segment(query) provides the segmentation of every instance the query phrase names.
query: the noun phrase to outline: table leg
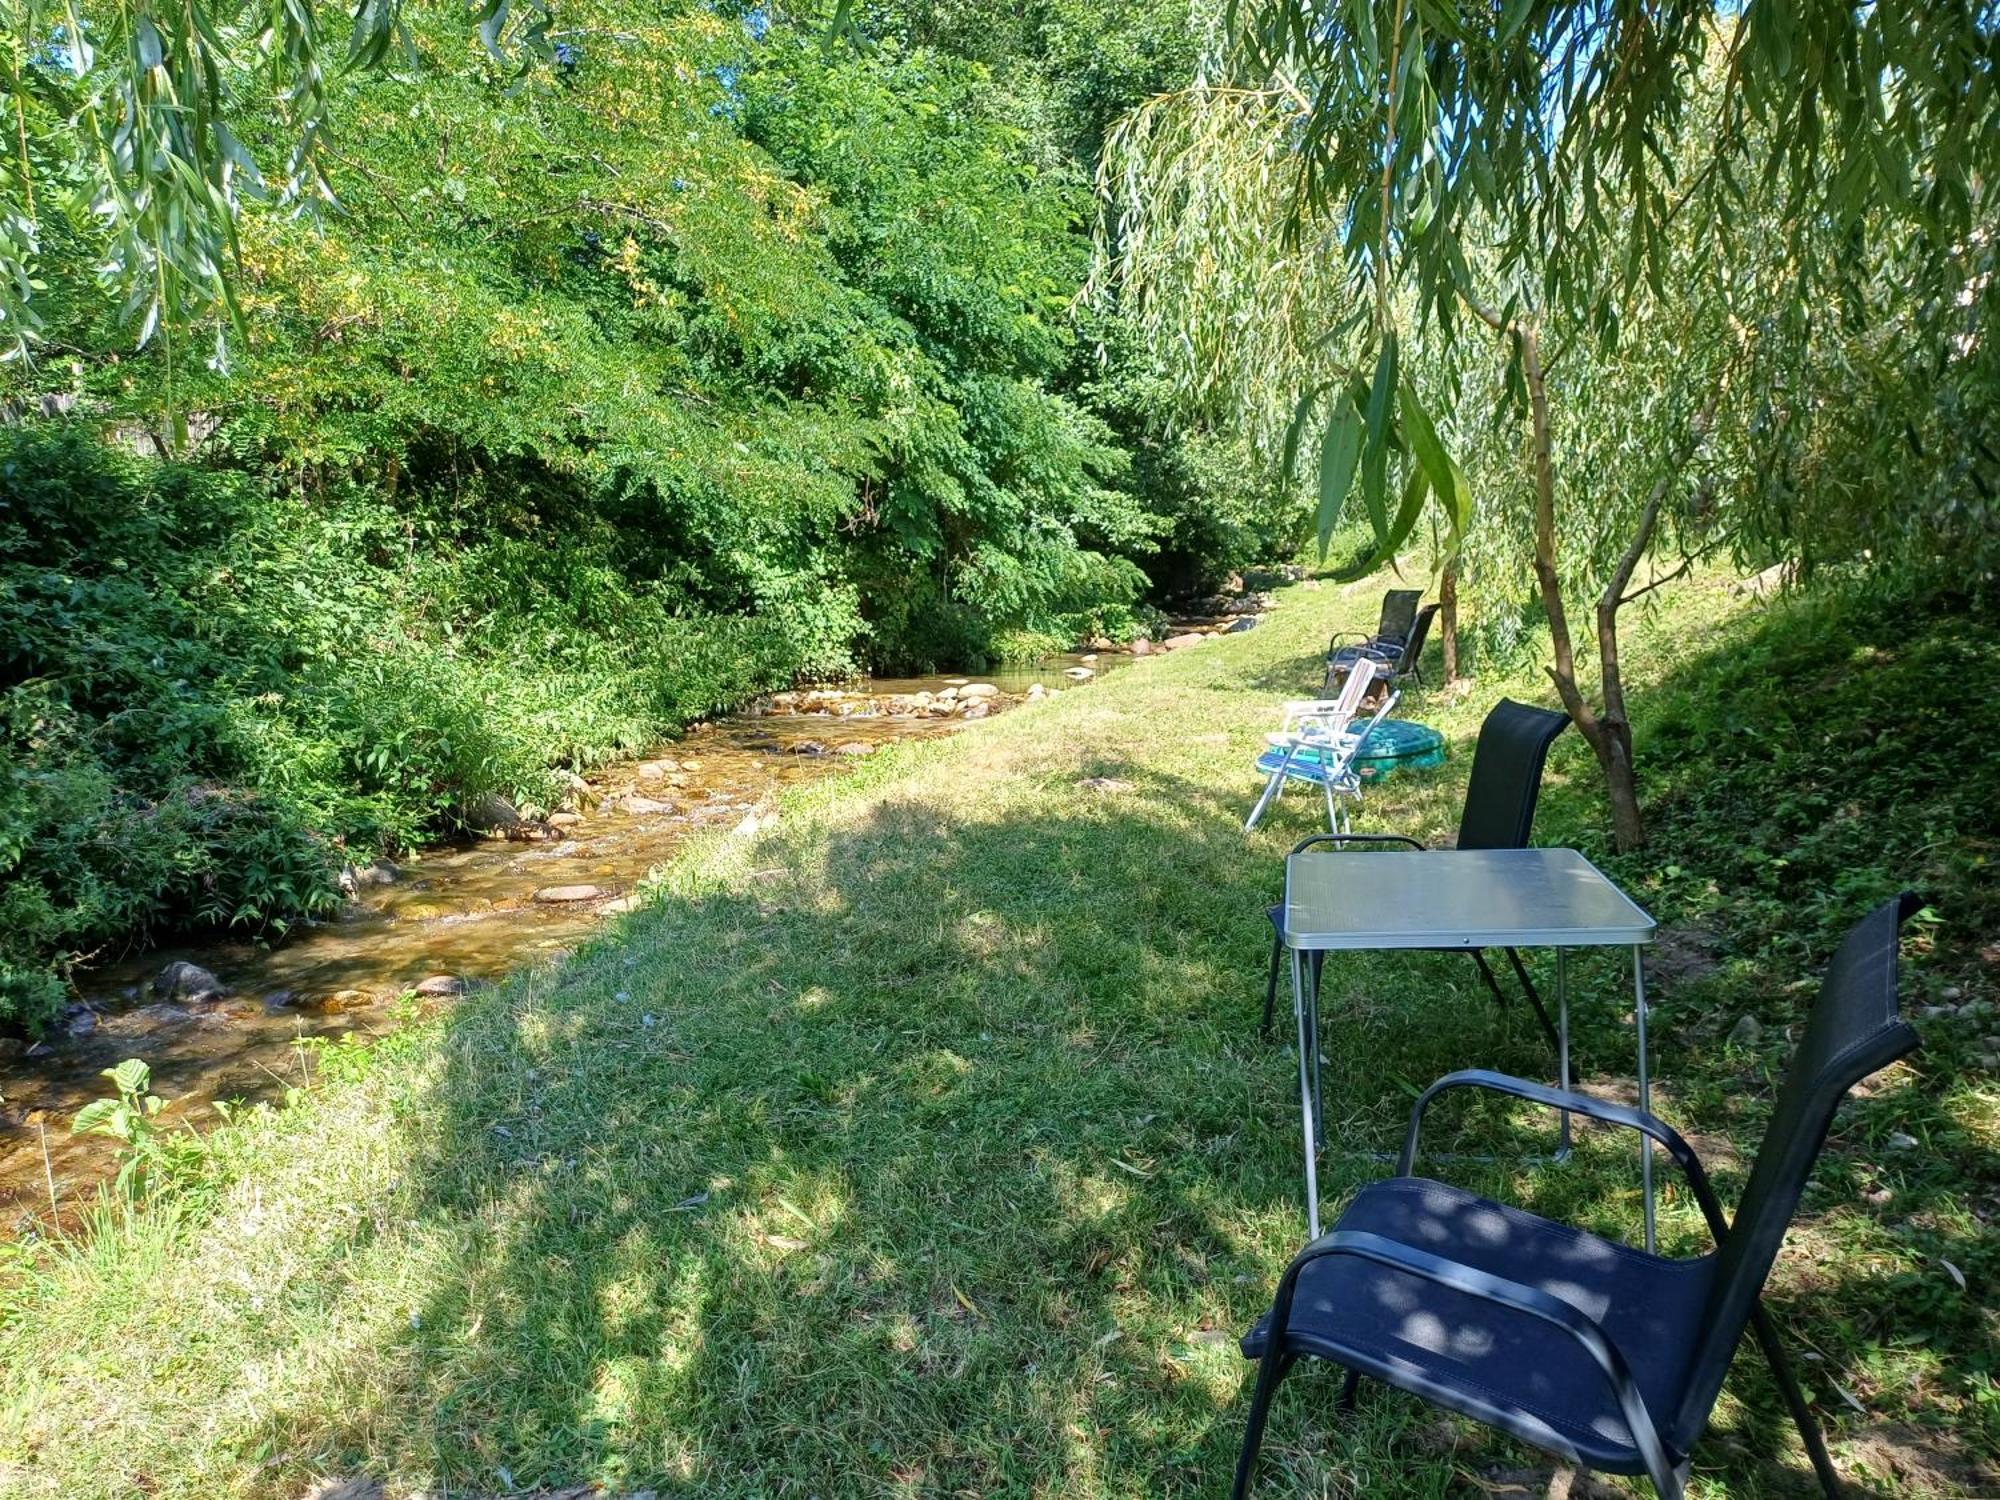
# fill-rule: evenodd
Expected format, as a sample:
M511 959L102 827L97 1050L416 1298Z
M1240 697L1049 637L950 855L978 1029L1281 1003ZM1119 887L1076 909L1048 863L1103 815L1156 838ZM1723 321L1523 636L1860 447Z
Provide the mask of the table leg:
M1640 1109L1650 1113L1650 1089L1647 1032L1647 1011L1643 975L1642 949L1636 945L1632 948L1637 1050L1637 1073ZM1651 1137L1640 1136L1641 1168L1646 1250L1656 1254L1656 1219L1652 1176L1653 1154Z
M1309 1238L1316 1239L1320 1233L1317 1197L1316 1162L1316 1114L1311 1073L1311 1061L1302 954L1294 948L1291 952L1291 970L1295 1015L1297 1026L1306 1193L1308 1214Z
M1567 970L1567 949L1557 947L1556 952L1556 982L1558 1009L1559 1088L1566 1093L1571 1090ZM1566 1162L1572 1147L1570 1114L1565 1110L1560 1113L1559 1144L1554 1160Z
M1307 1020L1312 1052L1312 1095L1316 1150L1325 1147L1324 1127L1323 1058L1318 1002L1323 975L1323 957L1311 954L1306 961Z

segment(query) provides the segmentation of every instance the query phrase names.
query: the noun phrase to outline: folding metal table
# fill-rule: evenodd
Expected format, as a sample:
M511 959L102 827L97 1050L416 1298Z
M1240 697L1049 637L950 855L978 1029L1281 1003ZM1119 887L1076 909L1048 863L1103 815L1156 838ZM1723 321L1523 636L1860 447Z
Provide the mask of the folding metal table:
M1552 947L1556 951L1560 1087L1570 1088L1566 951L1577 946L1631 948L1641 1109L1650 1107L1642 949L1655 935L1655 922L1580 853L1570 849L1532 848L1515 850L1434 850L1369 853L1320 849L1294 853L1287 860L1284 941L1290 950L1295 1015L1298 1031L1309 1234L1319 1236L1316 1151L1323 1138L1317 985L1305 983L1305 954L1338 951ZM1650 1143L1641 1141L1641 1163L1647 1249L1656 1247ZM1568 1116L1563 1115L1561 1156L1568 1148Z

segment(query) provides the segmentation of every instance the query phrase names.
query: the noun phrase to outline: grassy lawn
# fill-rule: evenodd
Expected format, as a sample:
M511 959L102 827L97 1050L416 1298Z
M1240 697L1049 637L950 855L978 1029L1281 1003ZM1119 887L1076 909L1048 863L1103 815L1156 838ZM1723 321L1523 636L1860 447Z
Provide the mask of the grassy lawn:
M1293 589L1265 624L936 742L902 747L791 801L775 831L700 848L662 875L653 902L561 965L525 975L358 1058L329 1055L291 1106L220 1133L190 1180L79 1243L0 1261L0 1492L38 1496L301 1496L328 1477L375 1476L391 1495L483 1496L575 1484L718 1496L1226 1494L1251 1373L1232 1345L1303 1238L1292 1054L1256 1031L1283 849L1319 825L1298 796L1245 839L1251 759L1281 697L1311 685L1324 635L1368 620L1380 590ZM1772 1288L1849 1480L1880 1493L1953 1493L2000 1484L1994 1276L2000 1275L2000 1087L1978 1063L2000 967L1991 865L2000 795L2000 631L1964 616L1911 640L1906 618L1858 604L1756 606L1717 581L1690 582L1633 632L1656 847L1606 865L1668 930L1655 966L1658 1109L1698 1139L1732 1198L1817 968L1845 922L1905 884L1933 901L1909 943L1904 992L1928 1044L1844 1112ZM1412 1088L1461 1065L1552 1073L1531 1016L1493 1010L1462 959L1425 955L1334 960L1327 968L1328 1205L1386 1169L1366 1154L1395 1142ZM1276 1408L1259 1493L1429 1495L1541 1482L1531 1452L1379 1389L1341 1419L1334 1377L1303 1373ZM1699 1496L1804 1492L1805 1460L1753 1353L1740 1360L1694 1471ZM1442 838L1454 825L1478 718L1501 693L1545 700L1530 666L1409 705L1451 738L1450 764L1371 793L1356 825ZM1469 1185L1636 1238L1637 1177L1628 1139L1588 1132L1568 1167L1443 1169ZM1634 1058L1621 968L1575 963L1578 1063L1591 1086L1624 1087ZM1595 768L1574 732L1554 753L1538 836L1605 856ZM1434 1136L1541 1140L1538 1115L1472 1100L1440 1106ZM1669 1187L1661 1212L1668 1249L1705 1247L1694 1205Z

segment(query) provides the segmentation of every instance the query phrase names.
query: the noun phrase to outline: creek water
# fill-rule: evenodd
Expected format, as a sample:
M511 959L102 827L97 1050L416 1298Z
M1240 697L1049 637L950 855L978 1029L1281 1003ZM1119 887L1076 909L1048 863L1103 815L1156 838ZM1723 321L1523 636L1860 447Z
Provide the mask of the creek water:
M449 1003L459 986L498 979L512 969L570 948L609 914L624 909L635 886L692 834L765 816L777 791L836 774L886 744L943 734L1040 693L1074 689L1137 658L1108 652L972 677L867 680L848 687L787 694L701 726L651 759L602 767L591 774L572 811L500 836L449 843L360 873L343 916L299 928L277 946L214 937L139 952L78 977L80 999L68 1032L0 1061L0 1235L79 1209L112 1168L114 1143L102 1136L73 1136L68 1126L77 1109L110 1089L100 1072L130 1056L149 1063L153 1091L168 1101L161 1127L205 1129L218 1121L214 1101L269 1098L302 1081L310 1060L294 1045L300 1038L380 1037L409 1015ZM190 1003L154 997L153 978L176 960L198 965L223 982L225 998Z

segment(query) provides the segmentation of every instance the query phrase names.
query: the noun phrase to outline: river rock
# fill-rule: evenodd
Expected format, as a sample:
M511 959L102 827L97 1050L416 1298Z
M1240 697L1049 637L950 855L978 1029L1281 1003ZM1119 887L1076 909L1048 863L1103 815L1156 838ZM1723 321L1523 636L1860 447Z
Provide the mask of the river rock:
M635 816L653 816L670 814L678 810L676 804L641 795L634 794L622 798L618 804L619 811Z
M975 682L958 687L958 696L965 700L975 700L990 699L999 696L999 689L991 683Z
M1090 679L1096 675L1094 670L1087 666L1076 666L1065 670L1063 675L1072 680L1082 682Z
M1129 653L1135 657L1142 657L1150 655L1154 651L1154 646L1150 639L1141 635L1132 641Z
M547 904L567 904L594 901L606 894L599 886L587 884L575 884L546 887L536 890L533 897L536 902Z
M551 814L547 821L553 828L568 828L580 825L585 820L581 814L570 811L561 811Z
M510 833L521 829L524 821L519 808L510 800L496 793L486 793L469 799L461 806L460 817L467 827L477 831L495 833Z
M637 774L641 779L655 780L664 778L679 769L677 763L671 760L662 759L638 763L636 770Z
M963 711L961 717L968 720L981 719L989 715L992 711L990 705L984 701L974 701L967 704Z
M839 743L834 748L836 753L843 756L857 758L872 755L876 750L876 746L867 742L856 740L852 740Z
M822 742L808 739L792 745L790 753L800 756L809 757L819 757L828 754L828 747Z
M189 1003L210 1001L223 998L227 993L226 987L213 973L197 965L182 960L166 965L153 980L152 991L156 1000Z
M78 1005L71 1008L66 1017L66 1030L71 1037L87 1037L97 1030L99 1022L97 1014L86 1006Z
M468 986L460 976L439 973L429 976L419 981L412 987L415 994L425 997L450 997L462 995Z
M1028 700L1033 701L1045 698L1047 690L1042 683L1037 682L1030 685L1026 695Z
M1261 616L1256 614L1248 614L1235 618L1224 633L1229 634L1235 634L1244 632L1254 628L1261 622Z
M1198 645L1207 638L1201 632L1186 632L1170 637L1161 644L1161 649L1172 652Z

